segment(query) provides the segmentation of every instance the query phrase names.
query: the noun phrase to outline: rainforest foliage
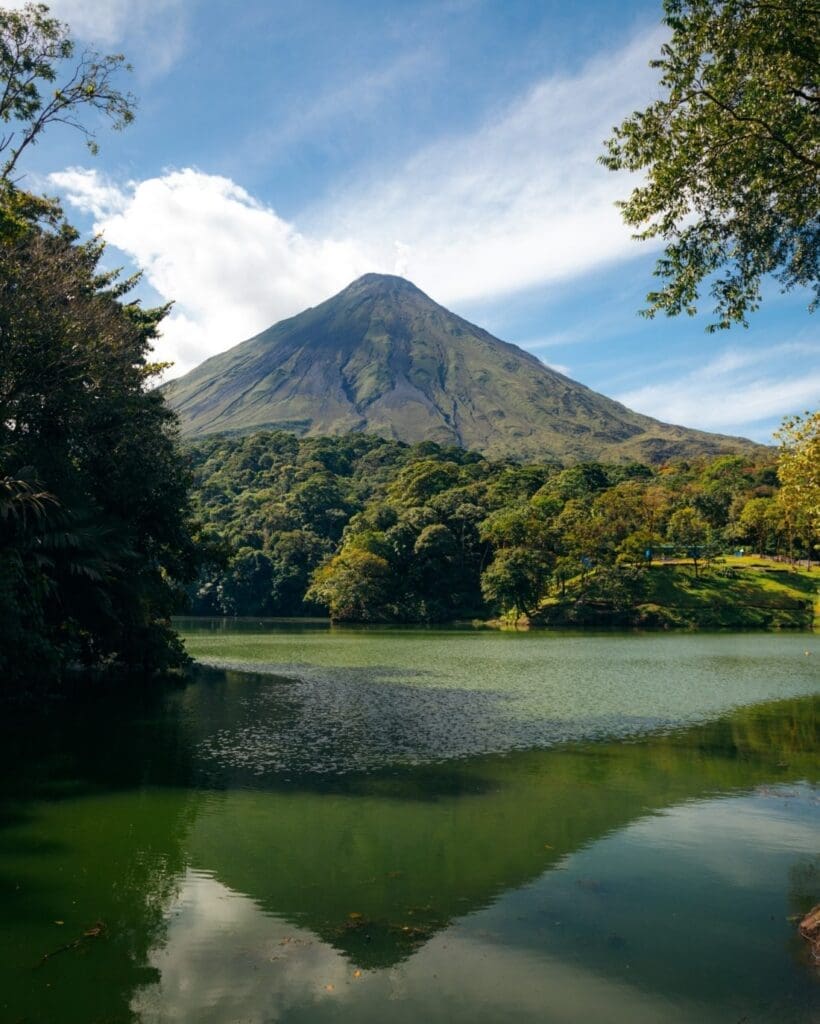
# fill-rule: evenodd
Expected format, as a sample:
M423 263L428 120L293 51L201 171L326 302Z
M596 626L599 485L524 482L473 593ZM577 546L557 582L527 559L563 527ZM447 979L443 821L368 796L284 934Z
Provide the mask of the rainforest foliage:
M544 599L572 592L586 602L604 601L616 608L630 605L644 586L648 565L661 559L684 558L696 573L719 552L744 546L762 552L805 555L813 542L812 523L783 506L774 456L762 455L759 462L731 455L661 467L588 463L571 466L490 461L478 454L428 443L412 446L359 434L336 438L300 438L284 432L262 432L250 436L209 438L190 446L195 486L195 505L211 550L222 554L193 592L193 611L206 614L289 616L328 612L339 621L438 621L499 613L533 613Z
M197 557L188 521L189 472L177 446L175 420L160 396L149 388L155 369L148 361L149 345L163 310L147 310L125 300L131 283L99 269L100 243L79 244L74 233L53 213L48 220L34 219L2 237L0 253L0 677L9 691L30 687L35 681L58 680L69 666L99 668L116 663L151 670L179 660L182 653L167 620L185 599L182 584L194 575Z
M94 133L83 124L84 111L122 128L132 118L132 99L117 90L114 80L123 58L101 56L88 49L78 58L65 25L50 17L45 6L28 4L20 11L0 10L0 119L5 127L0 143L0 679L6 696L61 682L69 669L102 670L116 665L141 672L162 669L185 658L168 620L183 605L185 583L195 577L198 556L189 521L189 472L177 446L175 418L151 386L159 368L150 363L150 347L165 309L144 309L129 295L137 281L102 268L103 245L97 240L82 244L55 204L20 189L18 160L51 123L75 127L94 150Z

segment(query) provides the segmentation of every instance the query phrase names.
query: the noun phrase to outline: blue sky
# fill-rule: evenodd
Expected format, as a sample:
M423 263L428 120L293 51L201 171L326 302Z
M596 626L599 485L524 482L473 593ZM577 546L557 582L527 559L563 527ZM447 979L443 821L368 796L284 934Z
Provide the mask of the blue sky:
M146 301L176 301L156 353L181 371L335 292L365 271L402 273L448 307L535 354L579 381L663 420L767 440L783 415L816 406L820 392L820 321L807 312L807 294L781 295L773 282L750 328L707 335L708 296L700 318L642 320L636 314L651 283L655 252L632 240L613 203L629 193L631 178L607 172L595 162L611 126L655 95L655 74L647 66L663 38L659 2L524 0L315 0L231 3L224 0L55 0L51 9L70 24L77 39L107 52L123 51L135 67L127 84L139 99L138 120L123 133L100 132L101 153L93 159L70 132L55 130L33 151L27 167L34 183L63 199L69 215L83 230L104 232L113 262L144 269Z

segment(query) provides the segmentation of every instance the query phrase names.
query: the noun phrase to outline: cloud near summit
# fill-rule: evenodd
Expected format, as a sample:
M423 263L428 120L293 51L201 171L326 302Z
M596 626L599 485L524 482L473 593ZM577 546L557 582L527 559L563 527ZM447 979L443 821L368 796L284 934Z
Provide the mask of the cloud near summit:
M71 170L50 176L73 205L94 217L96 230L102 232L108 242L130 256L157 293L175 305L156 348L158 358L174 360L175 372L185 372L208 356L215 354L341 289L354 277L369 268L354 244L325 239L311 240L227 178L186 169L119 188L103 182L94 171Z
M176 304L157 346L158 357L175 361L175 374L341 289L352 279L367 271L402 273L444 304L472 302L587 273L600 266L646 252L632 241L613 203L629 189L629 180L606 171L595 162L611 126L645 98L653 80L646 64L660 42L657 31L641 35L621 51L589 62L577 75L544 79L511 104L491 114L475 131L431 143L400 166L378 173L365 165L356 184L317 202L290 223L231 179L188 168L125 184L108 181L92 170L72 169L51 175L51 181L73 206L93 215L96 230L137 264L159 296Z

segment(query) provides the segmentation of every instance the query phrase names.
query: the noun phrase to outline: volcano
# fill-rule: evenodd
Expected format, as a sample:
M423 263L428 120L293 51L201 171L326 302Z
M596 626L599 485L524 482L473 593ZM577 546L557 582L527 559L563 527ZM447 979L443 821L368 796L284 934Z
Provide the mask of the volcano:
M410 443L429 441L476 450L490 457L534 461L664 462L671 459L760 449L751 441L666 424L633 411L548 367L532 354L499 339L439 305L408 280L391 275L367 274L327 301L279 323L207 361L163 388L166 399L179 416L183 435L192 438L217 433L241 433L277 429L313 436L364 432Z

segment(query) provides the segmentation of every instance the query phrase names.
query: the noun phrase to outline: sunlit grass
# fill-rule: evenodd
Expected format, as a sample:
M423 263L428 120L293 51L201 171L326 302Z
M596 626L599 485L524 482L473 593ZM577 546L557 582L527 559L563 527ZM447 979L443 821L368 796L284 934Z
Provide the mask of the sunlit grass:
M694 625L780 627L808 626L818 617L818 586L820 571L802 569L770 559L732 557L699 569L697 575L692 565L654 565L648 575L646 591L641 605L654 605Z
M554 593L541 603L539 615L552 625L569 624L588 625L594 621L604 625L611 616L611 624L687 628L817 629L820 624L820 567L794 565L759 556L726 556L696 567L689 561L680 559L652 564L634 593L632 606L607 609L606 591L591 603L582 594L582 577L568 581L564 596Z

